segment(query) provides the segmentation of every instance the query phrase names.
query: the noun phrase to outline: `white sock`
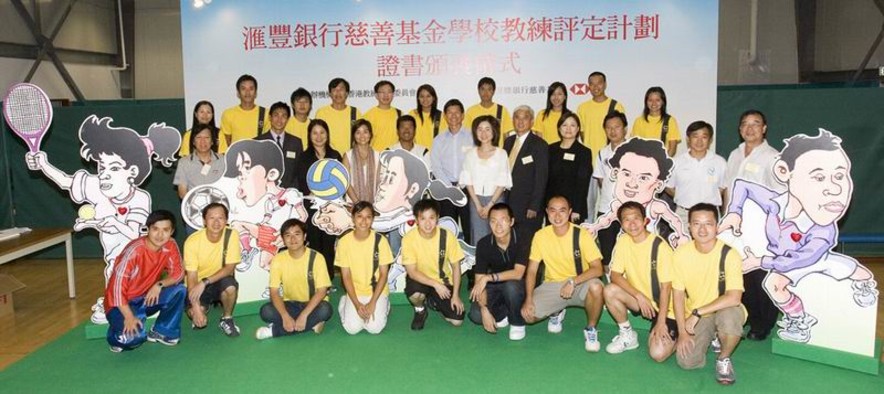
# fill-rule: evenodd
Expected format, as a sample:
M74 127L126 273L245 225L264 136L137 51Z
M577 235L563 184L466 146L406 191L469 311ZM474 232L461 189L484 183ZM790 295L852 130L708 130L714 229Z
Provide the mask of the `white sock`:
M626 322L622 323L618 323L619 328L621 332L627 332L631 330L632 329L630 324L628 320Z
M418 312L419 313L424 311L425 307L421 306L422 307L415 307L415 312Z

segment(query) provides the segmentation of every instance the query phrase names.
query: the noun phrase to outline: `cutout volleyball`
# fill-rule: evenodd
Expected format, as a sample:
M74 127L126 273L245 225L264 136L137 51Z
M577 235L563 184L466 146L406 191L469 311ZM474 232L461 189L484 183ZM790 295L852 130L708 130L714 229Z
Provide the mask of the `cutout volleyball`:
M328 201L340 199L344 196L349 185L349 174L343 164L336 160L328 159L321 159L309 167L307 174L307 186L315 197Z

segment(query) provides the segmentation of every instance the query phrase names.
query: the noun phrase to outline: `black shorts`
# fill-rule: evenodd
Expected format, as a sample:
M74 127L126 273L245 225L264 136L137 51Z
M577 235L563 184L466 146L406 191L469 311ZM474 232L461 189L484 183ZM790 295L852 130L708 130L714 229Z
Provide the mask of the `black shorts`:
M665 322L670 337L674 340L678 340L678 332L677 321L673 319L667 317ZM638 316L650 322L652 329L654 324L656 324L656 319L648 319L643 317L639 311L635 311L629 310L630 313L634 316Z
M406 277L406 283L404 291L407 297L411 297L414 293L423 293L426 297L426 301L425 305L431 309L440 312L445 318L455 320L464 320L464 312L458 313L451 307L450 299L441 299L434 288L423 284ZM449 290L454 293L453 287L446 285Z
M221 295L224 290L232 286L238 289L238 283L233 276L228 276L206 286L200 297L200 303L204 308L208 308L213 305L221 302ZM187 299L187 304L190 305L189 296Z

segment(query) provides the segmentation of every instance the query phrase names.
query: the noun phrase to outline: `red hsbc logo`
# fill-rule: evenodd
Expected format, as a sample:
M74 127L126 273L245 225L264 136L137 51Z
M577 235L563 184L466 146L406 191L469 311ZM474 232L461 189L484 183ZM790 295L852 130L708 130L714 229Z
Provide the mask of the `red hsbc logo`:
M584 83L574 83L570 88L571 93L575 95L584 95L588 93L589 92L589 88L588 84Z

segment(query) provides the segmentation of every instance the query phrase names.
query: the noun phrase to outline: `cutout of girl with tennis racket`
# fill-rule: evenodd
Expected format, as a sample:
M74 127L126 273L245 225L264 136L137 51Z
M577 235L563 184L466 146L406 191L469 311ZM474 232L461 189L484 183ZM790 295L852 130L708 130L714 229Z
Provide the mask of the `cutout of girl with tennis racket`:
M102 118L92 115L85 119L78 132L82 145L79 153L82 158L97 164L97 173L93 174L83 168L70 175L50 164L46 153L40 150L26 154L26 161L30 170L38 170L64 190L68 191L74 203L83 204L73 227L75 231L94 229L99 232L99 238L103 248L106 265L104 273L106 283L113 269L114 261L126 244L138 237L151 209L151 196L139 187L152 171L151 158L168 167L173 163L181 142L180 132L162 123L155 123L150 126L146 136L142 136L133 130L111 126L112 119L108 117ZM92 322L96 324L106 324L103 307L103 300L99 299L93 309Z

